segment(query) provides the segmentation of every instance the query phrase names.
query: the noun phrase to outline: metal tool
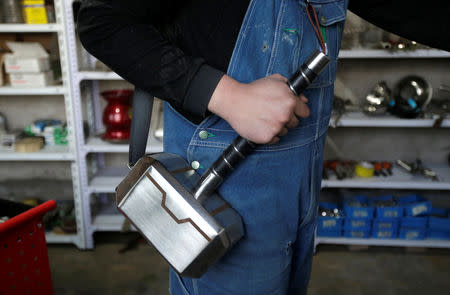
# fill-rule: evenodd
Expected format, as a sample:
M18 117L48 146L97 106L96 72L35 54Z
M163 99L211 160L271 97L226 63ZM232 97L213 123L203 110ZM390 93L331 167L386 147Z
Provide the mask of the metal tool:
M367 114L373 116L380 115L384 115L387 110L389 102L392 98L391 96L391 92L385 81L381 81L377 83L366 97L365 102L363 106L363 111Z
M117 208L159 252L180 275L194 277L199 277L245 235L242 220L238 213L214 191L231 172L257 145L239 136L233 142L201 177L178 155L163 153L144 156L153 101L151 95L136 88L133 104L133 116L130 142L129 165L133 168L116 189ZM329 58L317 50L288 82L289 87L296 96L304 91L329 62Z
M331 124L332 129L333 128L336 128L342 116L345 112L346 110L345 106L346 102L342 98L336 97L335 97L333 101L333 112L337 113L336 114L334 119Z
M390 101L391 112L396 115L403 118L414 118L420 115L422 111L426 109L432 98L433 93L433 89L430 83L421 77L415 76L407 76L399 81L396 85L394 93L395 100Z
M422 162L420 159L416 159L416 161L412 162L406 162L401 160L397 160L397 164L408 172L414 175L422 175L428 178L430 178L434 181L438 181L439 180L437 174L432 170L423 166Z

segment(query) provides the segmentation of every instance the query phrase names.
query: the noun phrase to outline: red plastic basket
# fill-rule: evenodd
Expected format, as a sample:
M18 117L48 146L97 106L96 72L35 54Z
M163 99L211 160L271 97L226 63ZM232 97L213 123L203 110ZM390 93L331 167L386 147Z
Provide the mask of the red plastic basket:
M45 232L42 220L44 214L56 208L56 203L53 201L48 201L40 205L22 212L24 206L21 204L10 202L0 201L0 212L1 216L6 215L5 210L13 211L16 215L0 225L0 295L21 294L39 294L52 295L53 291L45 236Z

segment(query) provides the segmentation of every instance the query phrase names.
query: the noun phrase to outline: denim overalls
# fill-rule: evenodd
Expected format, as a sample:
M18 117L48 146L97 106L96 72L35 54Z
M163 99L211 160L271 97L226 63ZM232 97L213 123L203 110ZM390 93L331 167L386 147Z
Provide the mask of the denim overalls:
M219 192L243 218L245 229L245 237L200 279L180 278L172 269L170 276L170 290L172 295L269 295L306 293L311 268L317 212L317 200L320 192L323 146L332 108L333 86L336 75L337 58L345 19L348 0L309 0L316 9L322 29L325 33L330 64L304 93L309 100L310 117L300 120L299 126L290 130L277 144L261 146L243 162L219 188ZM252 0L248 8L229 66L227 74L240 82L248 83L275 73L290 77L320 45L306 14L305 0ZM166 104L164 121L164 151L183 156L189 163L196 161L201 165L197 172L202 174L218 157L237 135L227 122L214 115L209 116L198 125L194 125Z

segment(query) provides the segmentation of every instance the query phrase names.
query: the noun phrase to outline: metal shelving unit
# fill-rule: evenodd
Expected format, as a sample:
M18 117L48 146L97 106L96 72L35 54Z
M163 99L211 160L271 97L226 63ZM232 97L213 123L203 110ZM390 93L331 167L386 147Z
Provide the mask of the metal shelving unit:
M80 80L124 80L119 75L114 72L91 71L90 71L79 71L78 74Z
M77 244L78 242L78 236L75 234L56 234L51 232L47 232L46 235L46 239L47 243L51 243L60 244L64 243L67 244Z
M380 49L355 49L351 50L340 50L339 57L341 59L400 59L404 58L411 59L411 58L418 59L441 58L450 58L450 53L442 50L432 49L423 49L408 51L392 51Z
M329 179L322 181L322 189L338 189L342 188L347 189L392 189L443 191L450 191L450 169L447 165L439 167L428 167L437 173L440 181L434 181L428 178L422 176L412 175L399 167L393 167L393 176L383 177L373 177L369 179L356 177L351 179L338 180L333 176ZM343 114L336 127L382 128L432 128L437 118L417 119L402 119L394 116L388 115L377 117L371 117L359 112L350 112ZM316 237L315 242L315 246L322 244L353 245L377 246L408 247L450 248L450 241L429 239L421 240L363 238L330 237ZM341 50L339 56L342 61L356 59L366 60L375 59L393 60L396 59L437 59L450 58L450 53L440 50L430 49L428 50L422 50L398 52L392 52L385 50ZM445 118L439 128L450 128L450 120ZM330 125L333 126L335 116L331 117Z
M19 95L23 96L50 95L60 95L64 99L69 145L67 146L56 146L46 147L38 152L32 153L0 152L0 161L69 161L71 165L73 192L76 216L77 228L77 233L68 235L60 235L52 233L46 233L47 243L67 243L74 244L80 248L86 248L86 236L84 220L82 215L83 209L83 202L81 197L79 179L77 139L74 121L73 104L71 88L72 78L68 67L70 54L68 49L67 34L64 24L66 3L62 0L54 0L56 23L40 25L18 24L0 24L0 33L53 33L57 35L61 68L63 85L52 86L39 88L26 88L0 87L0 95L5 96L10 96Z
M26 24L0 24L0 33L27 33L31 32L34 33L39 32L37 33L56 32L61 32L63 28L62 24L58 22L57 23L43 24L32 24L34 25Z
M37 152L27 153L22 153L11 151L0 151L0 161L74 161L75 159L74 155L70 152L70 148L67 146L47 146Z
M110 143L105 141L98 137L89 137L86 141L82 148L85 153L128 153L128 144ZM162 141L156 139L151 137L148 138L146 153L151 153L162 152L163 148Z
M395 239L379 239L371 238L367 239L355 238L347 238L341 237L337 238L327 237L316 237L316 244L326 244L349 245L355 245L378 246L382 246L405 247L403 246L412 247L416 247L439 248L450 248L450 241L442 240L431 240L427 239L423 240L417 240Z
M322 188L356 188L379 189L404 189L427 190L450 190L450 167L441 167L429 167L436 172L439 178L439 181L434 181L428 178L411 174L398 167L393 167L393 175L385 177L384 176L368 178L370 179L356 177L349 179L337 180L333 175L331 179L322 181Z
M3 86L1 87L0 88L0 95L65 95L67 90L66 87L62 86L52 86L40 88L20 88L7 86Z
M83 118L87 118L90 126L91 134L98 134L102 128L99 92L99 81L119 81L123 80L117 73L94 70L95 59L91 57L79 47L75 33L74 17L72 7L72 0L64 0L65 25L70 61L68 69L72 78L71 90L76 138L77 164L79 171L80 192L82 203L82 216L85 228L85 248L92 248L94 244L93 235L94 231L120 231L125 218L113 209L114 205L110 208L96 212L91 212L90 202L93 194L110 194L115 192L115 188L127 173L128 169L125 164L121 167L106 167L103 155L109 153L128 153L128 144L115 144L104 141L98 136L85 138L83 131ZM438 173L442 178L440 182L433 182L426 179L419 180L409 177L400 171L394 171L396 176L387 181L365 181L356 179L352 181L339 181L332 179L323 182L323 187L332 188L344 187L387 188L396 188L441 189L450 190L450 172L446 170L440 171L437 166ZM391 52L384 50L341 50L339 59L417 59L440 58L450 58L450 53L431 49L406 52ZM369 118L357 113L348 113L342 118L339 126L346 127L364 127L427 128L432 126L434 120L403 120L392 117L374 118ZM387 244L398 246L404 246L411 245L410 241L402 240L376 240L348 239L340 238L332 239L318 238L317 243L350 244ZM163 150L162 142L150 136L146 152L159 152ZM87 90L86 98L87 114L83 115L81 85ZM422 244L432 247L444 246L449 247L449 243L442 243L434 241L427 241ZM81 49L81 58L90 65L80 66L79 62ZM442 127L450 127L450 120L444 120ZM87 161L87 156L94 154L92 163Z
M73 0L63 0L65 4L65 28L67 33L70 61L69 68L72 78L71 90L73 101L76 130L76 137L79 139L76 144L76 148L78 153L77 163L80 171L80 192L83 203L82 214L85 226L86 238L85 248L94 248L93 233L96 231L107 231L111 230L116 231L120 230L124 219L119 215L113 216L113 220L112 225L108 225L108 214L102 213L98 216L92 217L90 203L91 198L93 193L108 192L114 192L115 186L109 182L110 178L105 177L106 181L101 189L102 181L101 175L105 172L104 153L128 153L128 144L110 143L101 139L101 136L93 136L85 138L83 130L83 118L87 118L90 128L90 134L99 134L103 128L99 93L100 93L99 81L119 81L123 80L119 75L113 72L92 70L96 60L81 48L79 48L77 40L72 5ZM162 151L162 142L151 136L148 141L147 152L151 153ZM87 114L83 117L82 96L81 87L82 83L87 91L86 98ZM89 179L88 174L89 167L98 177L93 179ZM81 49L81 59L89 64L81 67L79 61L79 52ZM94 154L95 161L88 163L87 158L89 154ZM125 174L127 169L124 162L121 175ZM120 181L118 175L115 182Z
M390 115L386 115L375 117L368 116L363 113L359 112L351 112L343 114L336 127L376 127L407 128L431 128L435 122L435 119L403 119ZM450 128L450 119L444 119L440 127L441 128ZM335 116L331 117L330 124L335 121Z

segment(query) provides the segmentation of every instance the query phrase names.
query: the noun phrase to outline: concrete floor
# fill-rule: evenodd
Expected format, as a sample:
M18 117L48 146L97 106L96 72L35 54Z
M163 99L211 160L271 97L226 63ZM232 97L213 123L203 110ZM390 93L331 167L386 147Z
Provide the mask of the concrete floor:
M345 246L324 246L319 247L314 260L309 290L310 295L327 294L337 295L404 294L447 294L450 287L450 250L429 249L415 250L401 248L371 248L358 251L351 251ZM96 234L96 248L92 251L80 251L72 246L58 246L52 245L48 248L55 295L96 295L100 294L117 295L168 295L168 266L158 255L153 248L141 242L135 244L133 248L122 254L118 253L128 241L135 239L135 234L117 234Z

